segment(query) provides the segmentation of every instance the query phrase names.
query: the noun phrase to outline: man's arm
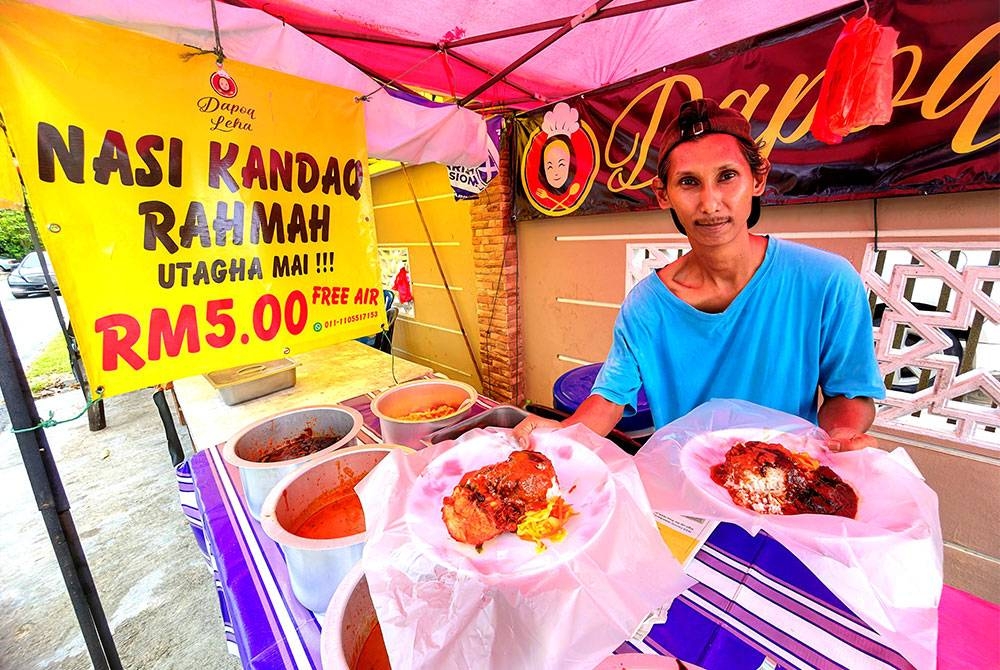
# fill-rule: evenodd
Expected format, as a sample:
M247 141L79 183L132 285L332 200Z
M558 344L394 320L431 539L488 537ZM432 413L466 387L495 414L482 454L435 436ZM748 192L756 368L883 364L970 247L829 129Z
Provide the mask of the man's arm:
M554 428L582 423L599 435L606 436L615 426L622 417L625 406L615 404L599 395L593 394L586 398L573 414L561 422L546 419L532 415L528 416L513 429L512 434L523 449L529 448L530 440L530 433L537 428L545 427Z
M870 398L864 397L849 398L845 396L825 397L818 413L818 425L825 430L830 437L830 448L835 451L847 451L870 447L877 447L877 439L865 433L873 423L875 415L874 401Z

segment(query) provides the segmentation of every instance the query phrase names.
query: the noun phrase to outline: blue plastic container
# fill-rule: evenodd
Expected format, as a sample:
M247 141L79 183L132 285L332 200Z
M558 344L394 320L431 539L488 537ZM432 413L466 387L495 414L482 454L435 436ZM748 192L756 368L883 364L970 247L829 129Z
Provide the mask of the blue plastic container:
M576 368L565 373L556 380L553 386L553 395L554 407L562 412L573 413L585 399L591 394L591 390L603 363L595 363ZM637 400L636 414L630 417L623 418L616 426L618 430L627 433L649 430L654 425L644 390L640 388Z

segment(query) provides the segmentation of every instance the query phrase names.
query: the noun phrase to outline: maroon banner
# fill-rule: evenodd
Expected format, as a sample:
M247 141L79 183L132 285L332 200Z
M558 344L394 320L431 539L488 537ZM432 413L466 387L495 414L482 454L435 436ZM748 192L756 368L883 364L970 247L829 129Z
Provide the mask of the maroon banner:
M809 131L828 58L844 24L839 16L750 40L606 90L518 117L515 123L515 218L520 219L654 209L658 206L651 188L662 129L684 99L710 97L747 115L773 166L763 200L765 204L803 203L1000 188L1000 62L997 45L1000 38L1000 5L994 0L966 0L957 4L909 0L871 2L871 14L880 24L899 30L898 47L893 58L893 113L888 125L856 129L835 146L819 142Z

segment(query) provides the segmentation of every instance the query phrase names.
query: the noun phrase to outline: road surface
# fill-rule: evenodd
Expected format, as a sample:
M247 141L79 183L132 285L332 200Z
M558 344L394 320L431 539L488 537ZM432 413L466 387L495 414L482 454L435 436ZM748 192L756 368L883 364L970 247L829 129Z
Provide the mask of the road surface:
M16 299L11 295L6 279L6 273L0 272L0 307L12 333L18 356L25 368L39 355L44 347L60 332L58 320L51 299L47 296ZM65 304L61 296L57 298L65 315Z

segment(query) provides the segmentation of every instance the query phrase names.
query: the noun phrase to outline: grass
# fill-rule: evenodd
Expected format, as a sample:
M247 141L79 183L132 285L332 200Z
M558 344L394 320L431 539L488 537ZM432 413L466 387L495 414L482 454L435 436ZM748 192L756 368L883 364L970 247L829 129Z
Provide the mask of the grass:
M72 373L64 337L60 334L53 338L29 366L26 371L26 376L33 395L38 396L52 395L64 389L74 387L77 383Z

